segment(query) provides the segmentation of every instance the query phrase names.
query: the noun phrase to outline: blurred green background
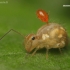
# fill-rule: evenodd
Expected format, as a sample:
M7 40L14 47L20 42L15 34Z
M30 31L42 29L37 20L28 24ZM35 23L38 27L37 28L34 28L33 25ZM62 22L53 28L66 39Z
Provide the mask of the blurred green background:
M13 29L14 29L20 32L21 34L26 35L32 33L36 33L39 28L43 25L46 23L44 23L38 19L36 15L36 11L39 9L42 9L49 13L49 22L59 23L61 25L65 28L66 28L68 35L69 37L70 35L70 7L63 7L64 4L70 4L70 1L64 0L51 0L53 1L49 0L0 0L0 37L2 37L8 30ZM27 55L26 51L25 50L24 43L23 45L24 38L23 38L19 35L15 33L12 31L0 41L0 70L47 70L45 69L50 70L69 70L70 66L70 50L69 45L68 47L67 45L68 49L63 49L63 52L61 56L60 52L56 49L57 50L50 50L49 54L49 58L47 60L46 57L46 51L41 50L43 51L36 53L32 58L30 54Z

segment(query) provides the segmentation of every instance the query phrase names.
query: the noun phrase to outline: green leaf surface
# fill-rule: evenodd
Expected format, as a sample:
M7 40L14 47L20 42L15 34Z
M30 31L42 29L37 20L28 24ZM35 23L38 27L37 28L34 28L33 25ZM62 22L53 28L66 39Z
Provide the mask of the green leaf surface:
M23 34L23 36L27 35L31 33L36 33L39 28L43 25L46 23L44 23L38 19L36 15L36 11L39 9L43 9L49 13L49 22L52 22L57 23L61 25L65 28L67 32L69 37L70 37L70 8L65 8L64 9L63 4L68 4L67 1L59 1L53 0L53 2L50 1L52 0L34 0L36 1L32 0L7 0L9 2L7 3L1 3L2 1L6 2L6 0L2 0L0 2L0 38L8 31L11 29L14 29L22 34ZM24 42L24 38L20 35L12 31L1 40L0 41L0 70L69 70L70 68L70 41L69 44L67 47L67 49L63 49L61 55L58 49L50 49L49 54L49 56L46 60L46 51L47 50L43 49L42 50L37 52L34 56L31 56L31 54L27 54L26 50L25 49Z

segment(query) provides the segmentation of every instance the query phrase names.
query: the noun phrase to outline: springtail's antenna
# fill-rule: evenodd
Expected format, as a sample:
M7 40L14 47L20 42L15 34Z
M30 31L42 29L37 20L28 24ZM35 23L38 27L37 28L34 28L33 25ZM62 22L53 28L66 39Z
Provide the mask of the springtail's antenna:
M0 40L4 38L4 36L6 36L9 32L13 31L18 34L22 36L23 38L24 36L22 34L17 31L13 29L11 29L3 35L0 39Z

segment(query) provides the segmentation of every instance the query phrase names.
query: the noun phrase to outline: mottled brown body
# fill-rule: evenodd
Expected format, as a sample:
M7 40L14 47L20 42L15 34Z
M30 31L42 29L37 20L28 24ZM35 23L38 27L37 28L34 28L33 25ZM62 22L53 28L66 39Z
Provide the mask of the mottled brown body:
M52 23L47 24L49 25L46 24L42 26L42 27L38 29L37 34L28 34L30 35L26 36L25 41L25 47L26 51L30 53L33 49L35 49L33 53L32 54L32 55L35 54L35 53L38 49L45 48L47 49L47 53L48 55L48 50L52 48L57 48L61 51L60 49L66 46L66 45L68 41L68 39L66 31L63 27L58 24Z

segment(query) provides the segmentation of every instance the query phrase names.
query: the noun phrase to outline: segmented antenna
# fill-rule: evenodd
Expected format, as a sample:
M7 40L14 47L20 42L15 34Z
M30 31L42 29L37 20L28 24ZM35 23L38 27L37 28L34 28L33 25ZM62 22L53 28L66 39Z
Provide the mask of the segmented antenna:
M9 32L13 31L18 34L22 36L23 38L24 36L22 34L17 31L13 29L11 29L3 35L0 39L0 40L4 38L4 36L6 36Z

